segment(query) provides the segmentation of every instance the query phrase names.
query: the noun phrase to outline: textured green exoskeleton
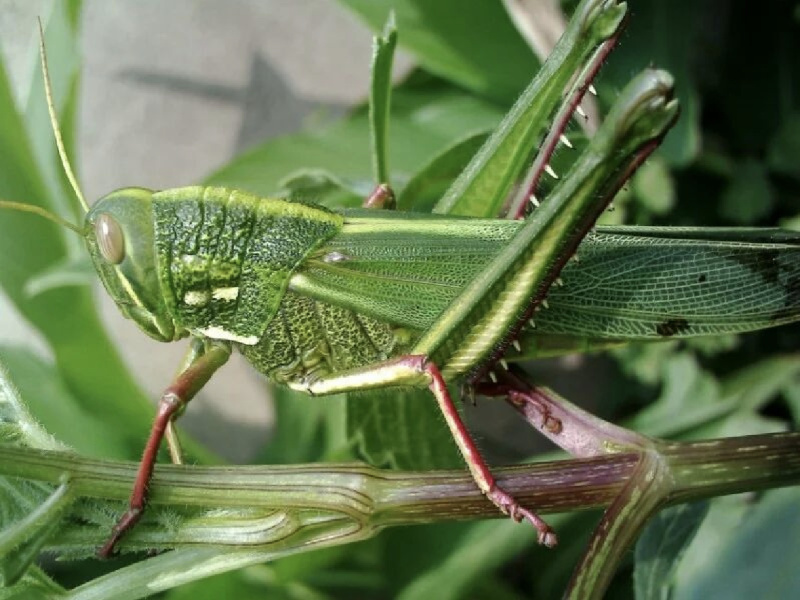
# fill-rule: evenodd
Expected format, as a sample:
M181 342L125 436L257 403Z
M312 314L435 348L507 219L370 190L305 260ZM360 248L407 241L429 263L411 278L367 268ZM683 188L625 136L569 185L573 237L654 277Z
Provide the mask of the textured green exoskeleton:
M453 381L477 382L513 340L598 215L642 158L654 149L678 113L668 74L649 70L625 89L601 130L551 198L522 223L357 211L337 213L309 205L251 196L239 191L220 188L187 188L154 193L139 189L121 190L98 201L87 215L88 248L106 288L124 313L157 339L168 341L191 335L204 345L176 382L165 392L129 510L101 552L109 555L118 537L140 518L158 443L169 420L225 360L234 346L264 374L293 388L319 395L398 385L430 388L479 487L499 508L518 520L525 518L537 526L542 544L555 544L554 534L538 516L522 507L496 483L460 419L446 386ZM483 261L468 251L471 247L483 248ZM357 273L342 280L342 275L355 268ZM386 314L392 304L401 314ZM414 265L413 273L404 273L405 265Z
M125 315L158 341L193 338L187 366L163 394L129 507L100 554L110 555L119 539L141 517L159 443L176 415L236 348L268 378L314 396L399 385L431 390L478 486L493 503L516 520L526 518L538 528L540 541L551 546L556 539L547 525L498 486L460 419L447 387L493 381L495 363L636 340L748 330L800 319L798 236L776 232L683 230L623 227L591 231L595 220L640 163L653 151L678 115L669 74L650 70L637 77L621 94L600 130L547 198L524 220L454 217L482 194L493 197L492 206L507 196L533 148L552 153L546 122L572 112L620 29L626 5L607 1L583 0L557 49L472 165L484 165L493 160L504 170L502 190L483 190L467 169L438 207L439 215L372 210L334 210L315 205L254 196L238 189L191 187L155 192L139 188L125 188L98 200L88 212L81 232L103 285ZM512 151L503 142L512 132L520 142ZM582 263L567 264L580 243ZM565 288L551 288L561 275L571 283Z

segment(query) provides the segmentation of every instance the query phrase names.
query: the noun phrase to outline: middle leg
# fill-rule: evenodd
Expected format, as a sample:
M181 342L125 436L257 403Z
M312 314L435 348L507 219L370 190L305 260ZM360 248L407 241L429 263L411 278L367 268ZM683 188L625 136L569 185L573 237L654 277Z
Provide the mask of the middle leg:
M477 486L502 512L518 522L524 519L532 523L538 532L538 540L542 544L552 548L557 542L556 535L549 525L534 512L524 507L508 492L499 485L477 447L459 414L438 367L424 355L406 355L376 365L339 374L310 382L304 390L313 395L322 395L382 387L409 385L417 387L427 386L435 397L456 444Z

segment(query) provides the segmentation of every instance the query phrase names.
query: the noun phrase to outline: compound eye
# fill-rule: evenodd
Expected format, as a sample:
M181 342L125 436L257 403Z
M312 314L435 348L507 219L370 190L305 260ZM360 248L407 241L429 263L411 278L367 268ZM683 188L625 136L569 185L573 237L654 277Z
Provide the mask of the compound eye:
M125 255L124 235L121 227L115 219L107 214L101 214L95 222L95 232L98 245L101 254L106 261L111 264L119 264L124 259Z

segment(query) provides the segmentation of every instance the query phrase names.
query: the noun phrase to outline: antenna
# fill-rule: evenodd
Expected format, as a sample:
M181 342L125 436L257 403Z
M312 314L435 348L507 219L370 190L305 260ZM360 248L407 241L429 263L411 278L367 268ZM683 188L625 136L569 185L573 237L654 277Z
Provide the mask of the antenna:
M41 207L28 204L4 200L0 200L0 208L5 208L27 212L39 215L55 223L66 227L74 231L83 237L85 232L78 226L57 215L54 214Z
M67 156L60 130L53 98L46 55L43 27L40 18L37 18L39 31L39 45L44 84L50 120L62 166L73 189L85 212L89 212L89 207L81 191ZM37 211L30 211L39 214L43 214Z

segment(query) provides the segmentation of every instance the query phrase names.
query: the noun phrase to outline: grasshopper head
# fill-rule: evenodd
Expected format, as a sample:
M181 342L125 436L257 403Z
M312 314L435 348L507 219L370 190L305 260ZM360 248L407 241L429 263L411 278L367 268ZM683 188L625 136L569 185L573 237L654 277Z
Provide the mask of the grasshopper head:
M84 237L96 270L107 291L125 316L135 321L144 332L161 341L171 341L184 335L176 327L160 288L154 244L152 201L153 192L140 188L123 188L98 200L90 209L80 188L65 150L54 103L46 56L43 29L39 21L39 44L41 65L49 115L57 149L64 172L81 205L86 212L84 227L80 227L40 207L0 200L0 207L34 213L75 231Z
M99 199L85 215L85 239L96 270L107 291L124 315L136 322L138 326L150 336L161 341L171 341L176 339L176 328L160 288L154 244L152 205L152 191L140 188L124 188Z

